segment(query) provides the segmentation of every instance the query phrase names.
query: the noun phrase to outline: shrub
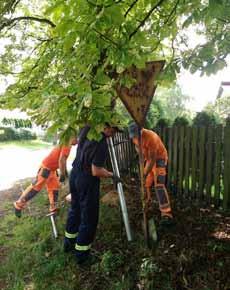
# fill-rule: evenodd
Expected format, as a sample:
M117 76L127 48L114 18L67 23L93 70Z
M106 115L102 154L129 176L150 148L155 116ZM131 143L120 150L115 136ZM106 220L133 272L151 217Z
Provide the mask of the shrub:
M186 117L182 116L183 117L177 117L174 121L173 126L187 126L189 125L189 121Z
M203 112L198 112L194 119L193 120L193 125L200 127L198 126L214 126L218 124L216 117L215 118L214 114L206 112L207 111L201 111Z
M156 124L156 127L169 127L170 125L170 120L165 118L162 118L158 120Z
M0 140L1 142L11 140L17 140L17 135L15 130L9 127L0 127Z
M0 127L0 142L8 141L19 140L31 140L36 139L36 135L28 130L22 129L21 129L18 131L12 128L8 127Z

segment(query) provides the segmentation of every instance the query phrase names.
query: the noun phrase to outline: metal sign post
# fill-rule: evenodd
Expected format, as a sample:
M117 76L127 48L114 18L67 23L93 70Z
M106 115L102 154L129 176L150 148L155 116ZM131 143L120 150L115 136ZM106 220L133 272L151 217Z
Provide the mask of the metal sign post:
M134 81L133 85L129 88L120 84L119 80L116 89L118 95L128 111L138 125L139 127L139 134L138 138L139 144L139 156L140 178L140 185L142 205L143 215L144 234L146 241L147 245L150 246L150 237L156 242L157 236L154 220L152 217L149 221L147 215L147 209L145 200L144 177L144 160L142 148L142 141L141 130L144 125L149 108L156 89L156 83L154 82L157 76L163 68L165 61L154 61L146 63L145 69L138 69L137 67L133 66L127 69L120 75L120 80L124 77L128 77Z
M129 221L127 208L124 194L123 189L122 183L118 181L117 186L117 190L118 192L121 209L123 219L125 227L127 238L128 241L132 241L132 237L131 232ZM112 167L114 173L119 177L120 177L119 169L118 166L115 152L113 142L111 137L109 138L108 139L109 147L109 151Z
M54 238L56 239L58 236L56 225L55 220L55 213L51 212L52 213L47 214L47 217L50 217L52 228Z

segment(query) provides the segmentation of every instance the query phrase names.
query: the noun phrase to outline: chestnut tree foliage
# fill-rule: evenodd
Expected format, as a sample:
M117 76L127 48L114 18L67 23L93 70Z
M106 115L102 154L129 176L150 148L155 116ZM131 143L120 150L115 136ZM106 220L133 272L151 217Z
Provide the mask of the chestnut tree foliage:
M0 56L0 80L12 80L5 93L1 95L0 104L1 108L19 108L28 113L37 124L48 125L53 133L62 128L67 135L72 129L87 123L91 124L94 129L93 135L100 131L106 121L116 123L123 119L117 112L115 104L117 97L115 85L118 81L130 86L130 79L119 79L119 73L133 64L141 68L148 61L164 59L166 63L160 82L164 85L170 85L176 78L177 73L184 67L192 72L199 71L203 74L208 74L214 73L226 66L226 59L229 53L230 35L230 0L50 0L0 0L0 35L1 39ZM195 30L201 41L195 46L191 46L190 41L193 36L190 32Z

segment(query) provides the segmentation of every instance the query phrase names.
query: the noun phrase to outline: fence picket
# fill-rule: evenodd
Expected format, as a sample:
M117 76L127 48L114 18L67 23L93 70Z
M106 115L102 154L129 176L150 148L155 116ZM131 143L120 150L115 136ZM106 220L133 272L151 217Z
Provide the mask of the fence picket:
M213 173L213 127L208 127L207 130L207 143L206 162L206 199L209 205L211 203L212 197L212 183L213 177L212 179Z
M170 185L172 177L172 133L173 133L171 128L167 128L168 130L168 142L167 146L168 156L168 162L167 179L167 187L170 188Z
M182 126L180 127L179 128L179 135L178 139L179 157L178 176L178 180L179 178L178 185L178 192L181 196L183 192L183 188L184 172L184 131L185 131L183 126Z
M215 158L214 177L214 203L217 208L220 204L220 190L221 190L220 186L221 168L221 156L222 138L222 134L223 130L222 125L220 125L216 127L215 132Z
M223 208L226 209L230 207L230 124L228 124L224 129L224 146L223 150L224 154L224 170L223 177L224 189L223 204Z
M195 198L196 197L197 183L197 137L198 129L197 127L193 127L192 130L192 156L191 173L192 177L191 175L192 181L191 179L192 186L191 191L191 197Z
M198 198L201 199L203 198L203 194L205 181L205 145L206 127L200 127L199 130L199 141L198 145L199 153L199 159L198 161L199 165L198 186Z
M172 159L173 157L173 163L172 167L173 169L172 173L173 179L172 178L174 186L177 188L178 178L177 172L178 166L178 128L176 127L174 127L172 128L173 132L173 154Z
M190 176L191 152L191 134L192 132L191 127L186 127L185 140L185 197L189 197L190 187Z

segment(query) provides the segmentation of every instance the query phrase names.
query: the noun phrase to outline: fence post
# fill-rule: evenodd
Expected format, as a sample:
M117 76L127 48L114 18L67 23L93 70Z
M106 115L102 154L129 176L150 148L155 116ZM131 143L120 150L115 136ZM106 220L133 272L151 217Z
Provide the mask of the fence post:
M192 130L192 160L191 173L192 177L191 183L192 181L191 190L192 190L191 194L192 198L194 198L196 197L197 181L197 135L198 129L197 127L193 127Z
M170 188L171 181L172 177L172 134L173 128L168 128L168 144L167 148L168 154L168 162L167 179L167 187Z
M184 126L182 126L178 128L179 130L178 146L179 150L179 159L178 176L178 191L181 196L183 192L183 188L184 172Z
M177 177L178 178L177 170L178 168L178 129L177 127L173 127L173 182L176 188L177 188L178 181Z
M199 170L198 185L198 199L202 199L204 193L204 189L205 169L205 143L206 131L206 127L200 127L199 130L199 141L198 145L199 153L198 153L199 158L198 162L199 166Z
M216 207L218 207L220 204L220 185L221 167L221 162L222 158L221 157L222 139L222 135L223 129L222 125L218 125L215 130L215 158L214 177L214 202Z
M185 140L185 197L189 197L190 183L190 167L191 161L190 163L191 157L191 145L190 147L191 141L191 134L192 132L191 127L186 127Z
M224 144L223 148L224 156L224 171L223 176L224 190L223 203L223 207L224 209L228 209L229 208L230 198L230 126L228 123L224 129Z
M213 171L213 132L214 128L212 127L208 127L207 132L207 145L206 164L206 196L208 204L212 203L211 202L212 196L212 183L213 177L212 179Z

